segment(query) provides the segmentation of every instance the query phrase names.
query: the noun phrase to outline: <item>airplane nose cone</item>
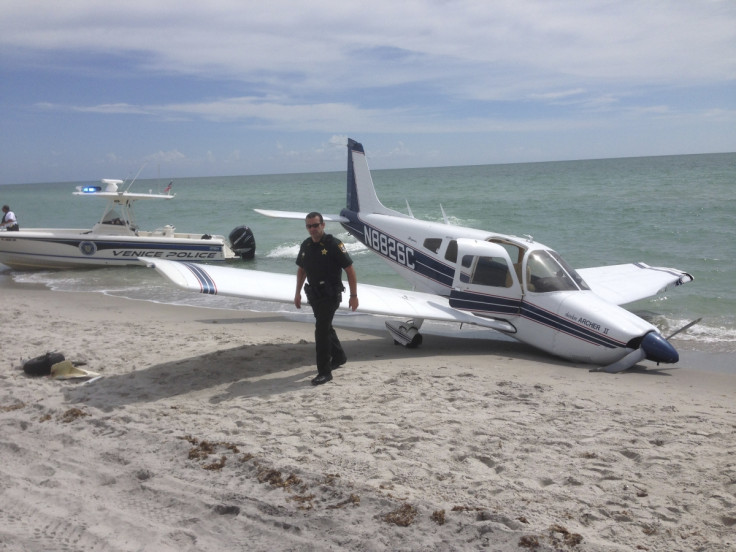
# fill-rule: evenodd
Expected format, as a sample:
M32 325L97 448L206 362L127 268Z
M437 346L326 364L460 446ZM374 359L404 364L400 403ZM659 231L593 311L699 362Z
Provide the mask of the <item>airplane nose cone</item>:
M641 348L646 354L646 359L659 363L675 363L679 361L679 355L675 348L662 336L654 332L649 332L643 339L641 343Z

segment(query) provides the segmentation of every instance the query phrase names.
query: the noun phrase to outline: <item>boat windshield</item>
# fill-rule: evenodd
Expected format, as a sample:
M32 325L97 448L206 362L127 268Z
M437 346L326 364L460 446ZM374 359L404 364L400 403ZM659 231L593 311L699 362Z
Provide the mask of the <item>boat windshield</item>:
M579 274L556 252L549 250L539 250L531 253L527 260L527 274L528 290L540 293L558 291L590 290L588 286Z
M104 213L102 220L102 224L125 225L125 221L122 215L118 211L114 206L108 210Z

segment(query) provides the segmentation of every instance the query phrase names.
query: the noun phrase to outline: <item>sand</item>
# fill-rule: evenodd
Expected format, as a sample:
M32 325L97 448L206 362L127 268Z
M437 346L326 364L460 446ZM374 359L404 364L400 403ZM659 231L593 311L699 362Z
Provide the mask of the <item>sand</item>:
M412 351L394 345L386 333L355 325L338 330L350 360L328 385L313 387L313 325L275 315L161 305L88 293L65 293L5 282L2 288L4 318L0 359L0 551L115 551L450 550L723 551L736 549L736 376L678 367L637 369L621 374L590 373L587 366L562 362L515 343L427 336L421 348ZM25 376L22 361L55 350L103 376L91 382Z

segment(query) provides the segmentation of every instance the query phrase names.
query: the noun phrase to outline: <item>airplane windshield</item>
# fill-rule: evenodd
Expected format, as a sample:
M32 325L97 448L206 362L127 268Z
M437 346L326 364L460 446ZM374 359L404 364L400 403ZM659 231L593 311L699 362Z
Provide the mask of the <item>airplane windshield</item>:
M549 250L531 252L527 260L527 274L528 290L540 293L556 291L589 290L589 288L580 275L561 258L556 252Z

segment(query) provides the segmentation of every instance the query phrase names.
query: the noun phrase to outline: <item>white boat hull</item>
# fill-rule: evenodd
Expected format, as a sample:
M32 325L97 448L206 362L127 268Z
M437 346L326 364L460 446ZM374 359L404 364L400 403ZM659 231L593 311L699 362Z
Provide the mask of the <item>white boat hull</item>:
M0 232L0 263L15 269L61 269L81 267L139 265L138 258L165 259L180 261L215 262L228 260L236 257L227 244L224 236L213 236L204 240L201 235L179 234L166 235L153 232L141 232L137 235L111 235L93 233L89 230L69 229L30 229L13 232Z
M12 268L25 270L42 269L64 269L80 267L140 265L139 259L166 259L174 261L205 262L218 262L237 258L250 259L255 255L255 243L251 230L245 225L234 229L229 236L238 244L233 248L224 236L195 233L176 232L174 226L167 225L152 231L140 229L134 216L133 205L138 201L169 201L175 198L174 194L134 193L118 189L125 183L121 180L103 179L100 186L77 186L73 195L83 198L97 198L107 200L101 219L90 229L25 228L21 225L21 231L0 231L0 263ZM165 191L171 190L171 182Z

